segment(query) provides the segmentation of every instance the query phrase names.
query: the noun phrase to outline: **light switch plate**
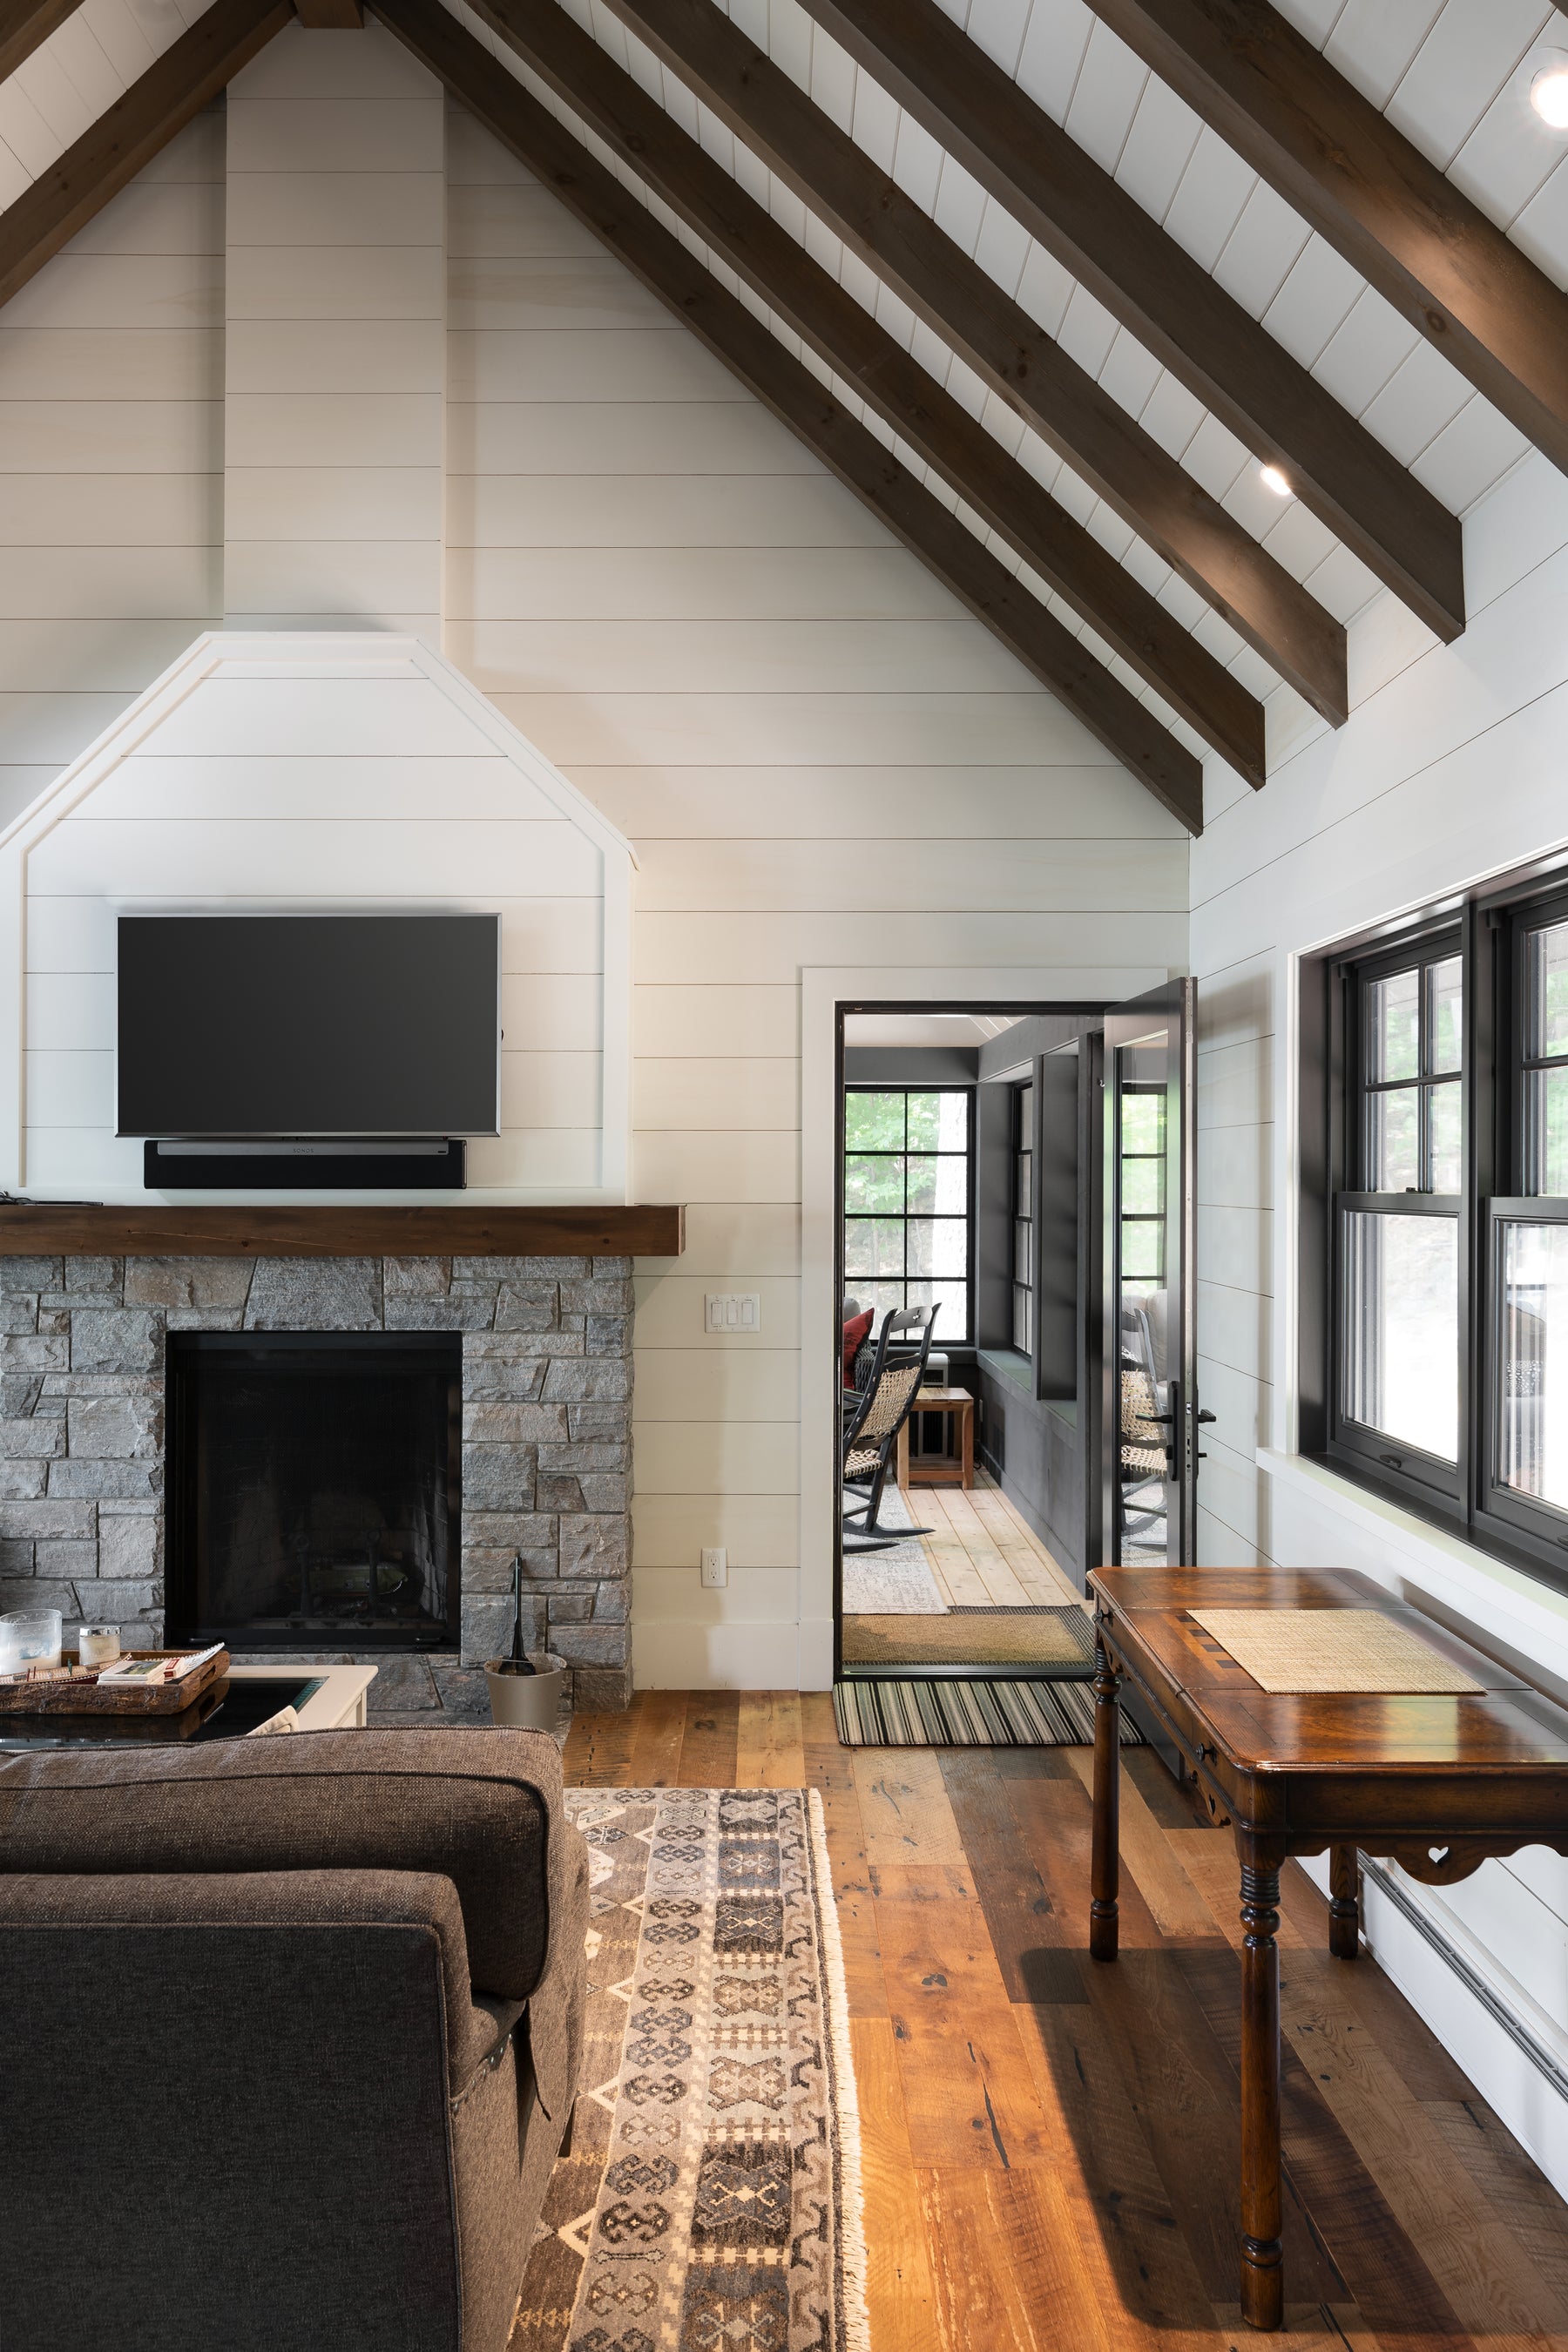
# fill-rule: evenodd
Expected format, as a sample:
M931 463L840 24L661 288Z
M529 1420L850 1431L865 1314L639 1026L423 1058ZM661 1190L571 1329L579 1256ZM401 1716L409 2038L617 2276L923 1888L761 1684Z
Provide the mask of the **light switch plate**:
M705 1299L705 1330L710 1334L755 1333L760 1328L760 1294L707 1294Z
M719 1547L704 1548L700 1554L700 1584L707 1589L719 1589L726 1587L728 1582L727 1549Z

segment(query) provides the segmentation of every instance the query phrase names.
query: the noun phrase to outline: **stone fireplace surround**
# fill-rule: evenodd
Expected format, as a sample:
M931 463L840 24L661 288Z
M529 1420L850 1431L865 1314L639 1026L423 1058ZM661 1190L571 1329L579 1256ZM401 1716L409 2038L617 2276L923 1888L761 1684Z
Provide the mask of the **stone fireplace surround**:
M365 1653L378 1667L377 1714L488 1716L481 1662L509 1645L512 1557L521 1549L536 1638L572 1664L574 1705L594 1710L623 1708L630 1700L629 1558L632 1258L619 1255L110 1256L72 1254L0 1256L0 1610L58 1606L68 1621L119 1622L128 1641L153 1644L163 1635L164 1339L168 1330L458 1331L463 1335L461 1654ZM309 1643L290 1656L349 1655Z

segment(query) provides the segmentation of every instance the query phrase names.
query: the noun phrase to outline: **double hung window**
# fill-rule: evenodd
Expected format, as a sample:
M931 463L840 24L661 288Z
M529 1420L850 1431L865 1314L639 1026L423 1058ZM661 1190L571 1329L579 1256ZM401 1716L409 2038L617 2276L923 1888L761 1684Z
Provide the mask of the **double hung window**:
M1302 1444L1344 1471L1536 1570L1568 1580L1568 898L1561 879L1479 894L1431 925L1326 956L1304 969Z
M961 1345L971 1340L973 1192L972 1170L973 1089L966 1087L910 1089L848 1087L845 1095L845 1287L880 1318L887 1308L936 1305L933 1342Z

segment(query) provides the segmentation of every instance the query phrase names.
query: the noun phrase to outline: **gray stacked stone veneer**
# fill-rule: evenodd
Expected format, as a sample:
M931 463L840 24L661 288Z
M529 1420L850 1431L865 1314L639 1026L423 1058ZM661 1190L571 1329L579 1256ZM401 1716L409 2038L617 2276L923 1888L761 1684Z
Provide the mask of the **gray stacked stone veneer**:
M479 1663L509 1644L512 1560L521 1550L536 1641L571 1663L576 1706L624 1708L631 1696L628 1561L632 1363L630 1259L555 1256L434 1258L0 1258L0 1610L57 1605L72 1626L84 1619L119 1623L137 1643L163 1636L164 1334L172 1329L460 1331L464 1335L461 1658L375 1656L381 1711L480 1713L485 1702Z

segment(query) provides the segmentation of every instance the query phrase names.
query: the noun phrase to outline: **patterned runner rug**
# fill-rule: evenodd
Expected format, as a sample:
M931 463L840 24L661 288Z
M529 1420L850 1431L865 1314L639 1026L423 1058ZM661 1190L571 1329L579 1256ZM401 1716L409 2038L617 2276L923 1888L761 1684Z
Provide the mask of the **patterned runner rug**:
M572 2156L557 2163L525 2278L510 2352L868 2352L858 2121L839 1938L819 1798L806 1790L593 1789L566 1791L567 1810L591 1844L593 1878L587 2040Z
M1075 1745L1093 1742L1093 1699L1088 1685L1079 1682L935 1678L900 1680L857 1678L835 1684L834 1706L839 1739L846 1747L1015 1747ZM1142 1744L1142 1736L1123 1707L1121 1717L1121 1744Z

